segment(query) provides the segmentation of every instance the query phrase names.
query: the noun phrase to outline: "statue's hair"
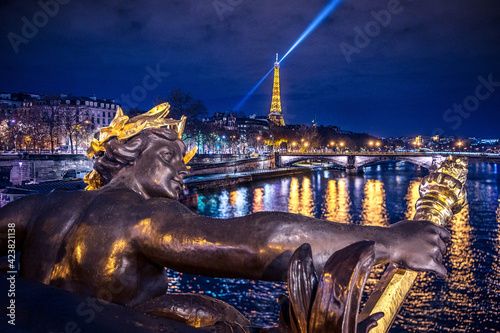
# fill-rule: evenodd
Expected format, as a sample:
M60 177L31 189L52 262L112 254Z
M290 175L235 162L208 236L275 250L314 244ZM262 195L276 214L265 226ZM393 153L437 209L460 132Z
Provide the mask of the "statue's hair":
M160 138L174 141L178 139L178 134L174 130L163 127L161 128L150 128L143 131L139 134L127 140L119 140L115 137L109 140L102 145L105 147L105 152L99 152L95 159L94 169L99 173L103 185L108 183L117 175L120 170L135 161L139 155L149 147L152 143Z

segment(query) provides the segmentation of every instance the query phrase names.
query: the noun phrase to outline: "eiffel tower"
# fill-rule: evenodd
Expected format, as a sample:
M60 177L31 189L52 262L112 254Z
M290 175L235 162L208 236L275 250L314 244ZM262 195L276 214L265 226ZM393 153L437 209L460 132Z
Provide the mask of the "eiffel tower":
M280 92L279 75L279 71L280 65L278 61L278 53L276 53L276 61L274 65L274 73L273 92L270 112L268 117L270 121L274 122L278 126L285 126L285 124L282 113L281 105Z

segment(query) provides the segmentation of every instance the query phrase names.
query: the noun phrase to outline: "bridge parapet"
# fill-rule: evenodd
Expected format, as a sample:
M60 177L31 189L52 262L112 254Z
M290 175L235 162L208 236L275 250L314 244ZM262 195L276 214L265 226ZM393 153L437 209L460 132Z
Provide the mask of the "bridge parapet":
M355 170L371 163L394 160L405 161L424 167L431 170L446 158L440 155L432 155L425 153L405 153L401 154L395 153L381 153L375 154L377 153L349 153L345 154L331 153L292 153L278 154L276 157L276 164L282 167L287 166L302 161L313 159L335 164L347 168L345 169Z

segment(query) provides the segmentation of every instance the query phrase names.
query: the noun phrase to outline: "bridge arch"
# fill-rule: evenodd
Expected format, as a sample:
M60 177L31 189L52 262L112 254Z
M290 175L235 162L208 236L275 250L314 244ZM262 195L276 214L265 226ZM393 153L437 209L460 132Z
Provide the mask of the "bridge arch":
M379 155L375 156L356 156L355 161L354 167L358 168L362 167L366 165L384 161L403 161L412 163L431 170L437 166L445 158L439 155L418 156L392 155Z
M347 167L349 163L348 160L348 156L343 155L339 156L315 155L279 155L277 163L280 167L290 166L291 165L298 162L314 159L315 160L320 160L323 162L330 163L344 167Z

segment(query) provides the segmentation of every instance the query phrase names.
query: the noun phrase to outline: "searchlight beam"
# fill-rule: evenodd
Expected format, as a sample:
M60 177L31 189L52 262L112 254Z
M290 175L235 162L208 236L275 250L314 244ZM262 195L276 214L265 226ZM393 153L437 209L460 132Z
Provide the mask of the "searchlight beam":
M339 4L340 4L342 0L332 0L318 15L297 40L292 46L279 61L280 64L301 42L328 16ZM234 109L238 111L249 98L272 71L273 71L274 67L269 70L269 71L250 91L237 105Z

